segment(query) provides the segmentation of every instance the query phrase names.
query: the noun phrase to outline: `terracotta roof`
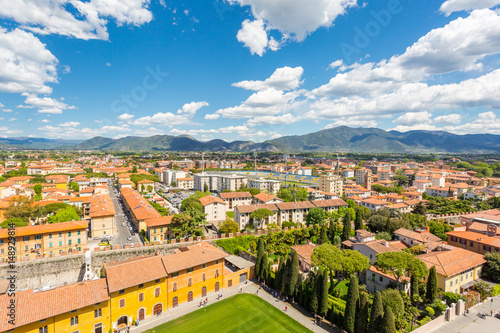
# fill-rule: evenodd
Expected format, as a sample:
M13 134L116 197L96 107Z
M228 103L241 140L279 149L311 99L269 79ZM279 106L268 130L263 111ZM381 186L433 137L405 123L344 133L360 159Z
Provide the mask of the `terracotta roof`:
M326 200L316 200L311 202L317 207L323 208L326 207L331 207L348 206L348 205L344 200L340 199L330 199Z
M137 182L140 184L150 183L154 183L154 181L146 179L144 179Z
M154 256L150 257L124 261L110 264L105 267L106 277L108 284L109 292L111 293L120 290L165 277L167 275L160 256Z
M123 188L119 191L121 191L123 197L132 211L137 220L142 220L159 217L161 216L141 194L137 191L133 189L129 188Z
M170 225L171 223L172 217L175 215L170 215L168 216L163 216L155 218L148 219L144 220L144 221L148 227L154 227L166 225Z
M79 221L57 223L20 227L15 227L16 237L34 235L49 233L56 233L64 231L87 229L89 221L83 220ZM0 239L8 238L8 229L0 229Z
M438 237L429 232L425 231L426 232L418 232L410 230L404 228L400 228L393 233L399 235L424 243L431 242L441 242L442 240Z
M363 202L375 205L387 205L388 203L384 201L377 199L363 199L365 200L360 200Z
M204 242L187 247L184 251L161 257L166 271L169 273L177 272L182 270L225 258L228 254L205 242Z
M377 273L394 281L396 281L396 279L393 274L387 273L385 273L380 270L374 266L371 266L369 270ZM400 279L400 281L403 280L410 281L410 278L406 276L402 276Z
M317 245L312 243L310 244L299 245L293 246L290 248L297 252L297 255L302 258L303 258L304 261L310 265L311 265L311 256L313 252L313 251Z
M500 238L495 236L491 237L488 236L484 234L471 231L451 231L446 233L448 234L446 235L458 237L464 239L477 242L481 244L483 244L498 247L500 248Z
M107 194L92 196L93 201L91 202L89 215L91 218L95 217L115 215L116 213L111 197Z
M416 256L421 260L430 268L435 265L437 273L443 276L449 277L465 271L472 268L478 267L486 262L483 255L459 248L454 248L451 250L436 251Z
M285 202L277 203L276 206L281 210L303 209L309 209L315 207L313 203L309 201L300 201L296 202Z
M226 199L243 198L252 198L252 196L250 192L223 192L219 194L222 199Z
M223 204L225 205L226 203L220 198L210 195L208 196L206 196L199 199L202 205L205 206L215 203Z
M278 211L277 205L273 203L271 204L263 204L243 205L239 205L235 207L235 210L237 210L241 213L251 213L256 210L259 209L268 209L275 212Z
M16 304L16 317L15 326L10 325L6 319L0 320L0 331L4 332L15 327L19 327L58 315L89 306L105 301L110 299L105 279L96 280L76 283L45 291L33 291L33 289L22 291L17 291L15 296ZM0 310L2 318L7 318L7 306L12 298L5 294L0 297Z
M283 200L273 195L263 192L262 192L255 195L254 194L254 198L258 199L260 201L264 202L264 203L269 201L276 200L283 201Z

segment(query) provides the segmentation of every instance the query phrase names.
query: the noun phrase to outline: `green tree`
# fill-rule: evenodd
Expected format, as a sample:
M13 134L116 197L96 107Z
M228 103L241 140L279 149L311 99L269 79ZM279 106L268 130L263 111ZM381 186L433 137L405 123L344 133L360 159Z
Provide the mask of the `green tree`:
M255 265L255 274L260 278L262 278L261 272L262 268L262 262L263 258L266 254L265 253L264 247L263 240L264 239L260 238L258 239L257 256L257 257Z
M318 312L319 304L317 288L318 290L318 281L319 277L311 276L312 282L312 287L309 294L310 300L309 298L309 303L310 309L312 313L317 314ZM322 271L320 270L319 270L317 274L318 274Z
M204 186L204 192L208 192L209 191L209 187L208 184L205 183Z
M20 218L9 218L1 223L0 226L1 228L5 229L9 228L13 223L15 228L20 227L28 226L29 224L29 222L27 222Z
M384 273L391 273L394 277L399 284L402 277L409 274L417 277L421 277L427 275L427 266L419 259L415 257L411 254L407 252L402 251L400 252L389 252L381 253L377 254L377 259L374 265Z
M285 260L281 257L279 257L279 259L278 270L276 271L274 283L274 288L277 289L281 289L282 280L283 276L283 269Z
M400 291L399 291L395 289L387 288L389 289L384 289L381 293L382 301L384 308L384 309L391 308L392 312L396 314L403 314L405 309L403 299L402 299Z
M410 295L412 300L415 300L416 297L419 296L419 283L418 279L415 275L411 275L410 282Z
M326 269L323 271L322 282L321 292L320 294L319 309L320 315L325 316L326 316L328 311L329 305L328 289L329 277L328 273L329 273L328 269L324 268Z
M28 222L33 213L35 209L33 205L33 199L23 196L19 196L9 201L9 207L5 211L4 215L6 219L13 218L19 218L24 221Z
M343 224L342 234L341 237L342 241L344 241L349 240L351 232L351 219L349 211L348 210L345 216L344 215Z
M289 279L287 294L291 296L293 295L295 290L297 281L300 277L299 265L299 261L298 256L296 251L292 251L292 257L290 270Z
M336 235L336 229L337 223L332 221L330 221L328 234L330 242L333 244L334 243L334 239Z
M70 181L69 186L74 192L79 192L79 184L76 182L71 182Z
M380 328L384 314L384 311L382 302L381 293L378 291L376 291L372 306L370 315L369 330L370 333L378 333L380 330Z
M324 224L321 228L320 237L320 244L324 244L328 242L327 231L327 229L325 225Z
M369 312L369 306L367 294L364 291L360 296L358 302L357 310L356 312L357 316L355 328L355 332L358 333L366 333L368 328Z
M392 311L391 308L386 308L385 311L382 322L380 326L380 333L396 333L395 323L395 319Z
M67 207L58 211L55 215L49 216L48 221L48 223L57 223L73 221L79 221L80 219L79 215L78 214L73 207Z
M187 237L196 236L201 236L203 233L200 228L206 223L206 214L202 213L197 210L192 209L187 211L177 214L172 217L173 231L175 236L183 238Z
M263 208L259 208L250 214L250 218L254 221L254 226L257 228L262 228L264 224L264 220L270 216L274 214L271 210Z
M355 331L356 312L356 308L359 296L358 280L355 276L351 276L350 281L348 288L346 305L345 312L344 316L343 329L350 333L354 333Z
M429 271L427 282L426 300L429 304L433 302L436 297L437 293L437 275L435 266L433 266Z
M500 283L500 253L498 252L487 252L484 257L486 261L486 262L482 271L482 276L494 282Z
M132 173L137 173L138 171L137 166L133 166L132 171Z
M261 264L261 279L263 279L267 285L268 281L269 283L270 271L270 264L268 261L268 259L267 254L265 254L262 259Z
M316 225L323 225L325 221L325 211L322 209L318 207L314 207L307 213L306 218L306 222L307 226Z
M220 229L220 233L228 235L226 234L232 233L234 234L238 232L239 231L239 227L238 223L233 220L229 219L226 219L223 223Z
M364 227L362 219L363 218L362 215L361 211L357 211L354 225L355 226L355 230L360 230L364 229Z

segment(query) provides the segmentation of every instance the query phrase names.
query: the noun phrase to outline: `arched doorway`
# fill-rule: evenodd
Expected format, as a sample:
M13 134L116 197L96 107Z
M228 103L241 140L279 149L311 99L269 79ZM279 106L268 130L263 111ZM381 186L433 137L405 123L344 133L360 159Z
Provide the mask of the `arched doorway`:
M141 321L145 319L145 309L143 308L141 308L138 313L138 319Z
M163 304L159 303L155 305L153 309L153 313L154 315L158 315L162 313L162 305Z
M206 297L207 293L207 290L205 286L202 288L202 297Z
M193 293L191 290L188 294L188 302L194 301L193 300Z
M128 316L122 316L118 318L117 322L117 326L119 329L121 325L121 327L127 326L128 322Z
M174 308L178 306L178 297L174 297L172 301L172 307Z
M219 282L216 282L215 285L215 292L218 292L219 290Z

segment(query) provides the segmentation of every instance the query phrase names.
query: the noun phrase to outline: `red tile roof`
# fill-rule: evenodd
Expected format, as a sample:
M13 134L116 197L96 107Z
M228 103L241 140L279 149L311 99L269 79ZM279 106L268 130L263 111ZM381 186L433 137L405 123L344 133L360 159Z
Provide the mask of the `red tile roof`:
M206 196L199 199L202 205L205 206L215 203L223 204L225 205L226 203L220 198L210 195L208 196Z
M437 273L444 276L449 277L484 264L486 261L483 255L459 248L454 248L451 250L436 251L416 256L421 260L430 268L435 265Z
M196 244L189 247L184 251L162 257L163 263L166 270L169 274L175 272L181 271L181 270L197 266L207 263L222 259L228 256L228 254L205 242Z
M106 277L108 284L109 292L111 293L120 290L165 277L167 276L160 256L149 257L129 260L116 263L110 264L105 267Z

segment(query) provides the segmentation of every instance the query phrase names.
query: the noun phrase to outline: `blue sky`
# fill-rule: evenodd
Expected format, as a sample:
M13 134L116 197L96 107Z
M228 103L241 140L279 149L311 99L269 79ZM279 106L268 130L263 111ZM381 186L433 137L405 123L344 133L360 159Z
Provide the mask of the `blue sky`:
M399 1L309 0L152 1L142 0L54 0L48 5L36 0L2 1L0 8L0 137L32 137L83 139L99 136L117 138L130 135L147 136L155 134L190 135L201 140L215 139L261 141L285 135L299 135L341 125L357 127L375 127L405 131L415 129L444 130L460 134L473 133L500 133L500 120L497 116L500 103L500 0Z

